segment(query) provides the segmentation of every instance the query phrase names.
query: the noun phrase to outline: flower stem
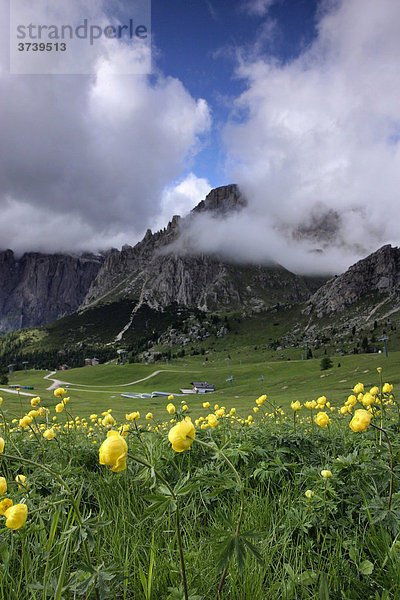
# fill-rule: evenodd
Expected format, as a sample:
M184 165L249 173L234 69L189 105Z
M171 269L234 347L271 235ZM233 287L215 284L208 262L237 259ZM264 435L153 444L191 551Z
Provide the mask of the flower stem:
M392 510L391 509L391 506L393 491L394 472L393 469L393 453L391 444L386 430L372 423L369 424L374 428L381 431L380 432L380 433L385 435L390 455L390 467L391 477L389 489L388 507L388 511Z
M180 515L179 511L178 498L167 480L149 463L145 460L128 453L127 456L139 464L152 470L157 478L166 486L175 502L176 503L175 520L178 548L181 567L181 574L184 591L184 596L185 600L189 600L187 581L185 563L181 533Z

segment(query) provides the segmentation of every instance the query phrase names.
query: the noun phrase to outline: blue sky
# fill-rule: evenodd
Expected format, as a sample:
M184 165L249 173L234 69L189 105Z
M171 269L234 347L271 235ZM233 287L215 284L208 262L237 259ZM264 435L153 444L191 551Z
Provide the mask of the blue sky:
M152 0L152 35L155 48L154 65L166 74L180 79L193 96L205 98L211 109L214 125L205 143L203 151L197 155L194 168L198 176L207 178L213 187L227 183L224 162L225 153L221 147L220 129L230 116L233 101L246 87L246 82L236 75L238 55L252 53L257 42L257 52L274 57L282 63L298 55L315 37L317 0L280 0L263 12L251 12L245 2L238 0ZM266 27L272 30L266 35Z
M123 75L146 49L119 40L99 39L91 50L89 75L75 75L80 57L72 48L62 58L71 69L68 75L17 75L10 72L8 37L10 33L9 0L0 0L0 175L0 243L17 251L75 251L104 249L139 242L148 227L154 231L165 226L174 214L186 215L213 187L236 182L249 202L246 211L221 221L197 222L192 234L193 251L212 252L243 262L278 262L297 272L339 272L385 243L400 244L398 191L400 187L400 67L400 0L191 0L152 0L153 69L150 75ZM123 0L71 0L56 4L50 0L11 0L21 23L27 18L50 24L62 15L62 22L79 22L85 18L103 24L120 19L132 5Z

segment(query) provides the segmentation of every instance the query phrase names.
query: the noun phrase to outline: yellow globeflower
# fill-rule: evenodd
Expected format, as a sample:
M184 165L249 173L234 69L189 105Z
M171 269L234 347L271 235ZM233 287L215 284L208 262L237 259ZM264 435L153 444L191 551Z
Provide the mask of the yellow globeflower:
M169 403L166 407L167 412L172 415L173 414L176 412L176 409L173 403Z
M3 402L3 398L1 396L0 399L0 407L2 403Z
M321 471L321 475L324 479L328 479L332 477L332 472L329 470L323 470Z
M366 430L370 424L372 416L371 412L363 409L359 409L355 411L354 416L349 425L353 432L361 432Z
M218 426L219 422L216 416L212 414L210 414L206 417L208 425L212 428L214 428Z
M0 477L0 495L1 495L7 492L7 483L5 478L4 477Z
M379 388L376 386L375 386L371 388L369 392L372 395L377 395L379 392Z
M6 521L5 525L9 528L15 530L19 529L21 527L25 524L27 517L27 504L18 504L12 506L6 510L4 516L6 517Z
M364 386L363 384L359 382L354 386L353 391L355 394L359 394L364 392Z
M328 424L330 420L326 412L319 412L318 413L314 419L315 423L321 427L326 427Z
M296 400L298 401L292 402L291 403L291 407L293 411L297 411L301 410L302 406L300 402L300 401Z
M168 438L175 452L182 452L186 450L189 450L192 444L195 437L195 429L193 424L190 420L186 418L185 420L178 423L169 431Z
M384 383L382 390L383 393L388 393L392 392L394 386L388 383Z
M188 406L187 404L183 404L182 409L182 411L186 411L188 410Z
M1 436L0 439L0 454L3 453L4 449L5 443L4 439Z
M107 413L105 417L101 420L103 426L106 427L110 427L114 425L116 421L115 420L112 416L111 414Z
M267 397L266 395L264 395L260 396L256 401L256 403L260 408L265 401Z
M61 413L62 412L64 408L64 404L61 402L62 403L58 403L55 407L55 410L57 413Z
M26 478L26 476L22 474L18 474L15 478L15 481L20 484L23 484L18 486L19 489L23 489L28 486L25 484Z
M107 439L102 444L99 449L99 461L101 465L106 465L111 467L111 471L115 472L119 472L126 469L126 459L128 448L126 441L116 430L110 430L107 435Z
M377 367L378 374L379 373L383 372L382 371L382 367Z
M28 417L29 416L33 418L37 418L39 415L40 414L38 410L32 410L28 413Z
M6 511L13 505L13 501L11 499L7 498L6 498L0 502L0 515L4 516Z
M203 405L202 403L203 408L209 408L210 406L210 402L206 401L208 402L203 402Z
M310 499L314 496L314 492L311 490L306 490L305 495L308 499Z
M140 413L137 411L125 415L126 420L131 421L135 421L139 419L140 417Z
M322 396L317 399L317 404L322 405L320 406L324 406L325 405L327 400L325 396Z
M167 399L170 401L174 400L174 395L172 394L170 394Z
M63 388L56 388L54 391L54 396L57 397L61 397L66 395L66 390Z
M366 393L363 397L362 402L363 405L368 407L375 403L376 399L377 400L374 395L370 393Z
M43 434L43 437L48 440L52 440L55 436L55 433L53 428L49 428L51 429L46 429Z
M25 415L21 420L20 418L19 425L23 428L24 428L31 424L32 420L32 417L28 416L30 415Z
M153 420L153 414L150 412L146 414L145 419L149 421Z
M32 407L35 408L40 402L40 397L35 397L33 398L32 398L30 402Z

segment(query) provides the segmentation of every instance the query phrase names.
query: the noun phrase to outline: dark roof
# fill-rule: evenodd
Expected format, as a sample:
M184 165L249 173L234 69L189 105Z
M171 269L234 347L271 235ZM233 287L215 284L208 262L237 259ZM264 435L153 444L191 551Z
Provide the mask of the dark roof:
M214 384L210 384L207 382L191 382L191 385L198 388L213 388L215 387Z

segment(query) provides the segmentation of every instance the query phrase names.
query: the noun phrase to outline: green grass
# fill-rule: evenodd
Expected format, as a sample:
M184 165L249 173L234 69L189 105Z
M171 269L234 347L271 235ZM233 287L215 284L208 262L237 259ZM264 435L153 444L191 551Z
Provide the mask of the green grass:
M260 361L259 352L254 350L241 358L242 354L232 352L229 364L224 353L216 355L206 363L201 356L188 357L170 362L147 365L137 364L117 365L113 364L59 371L52 377L72 383L68 387L74 414L85 416L94 412L102 412L110 408L118 419L124 418L125 413L139 410L143 416L150 410L159 419L165 418L166 398L144 399L124 399L121 394L127 392L150 393L155 390L178 394L181 387L190 388L190 381L207 381L216 385L216 392L205 397L201 395L189 395L184 398L189 405L193 416L203 415L202 403L207 399L212 403L236 408L243 413L249 413L257 397L264 393L276 404L286 407L294 400L306 401L325 395L333 405L340 405L351 392L352 387L360 380L369 388L378 382L377 366L383 366L385 379L395 384L400 384L400 352L391 352L387 360L383 355L372 354L342 357L334 360L334 368L321 372L319 359L304 361ZM10 378L10 384L33 385L35 389L31 393L42 397L44 405L53 406L58 402L47 389L51 382L43 379L46 371L29 371L25 373L16 371ZM1 392L10 413L18 416L20 412L20 402L15 394ZM130 385L125 385L144 378L161 369L160 373L144 381ZM233 387L226 380L231 374L234 378ZM29 397L22 396L24 405L28 406ZM265 376L265 381L259 381L259 376Z

